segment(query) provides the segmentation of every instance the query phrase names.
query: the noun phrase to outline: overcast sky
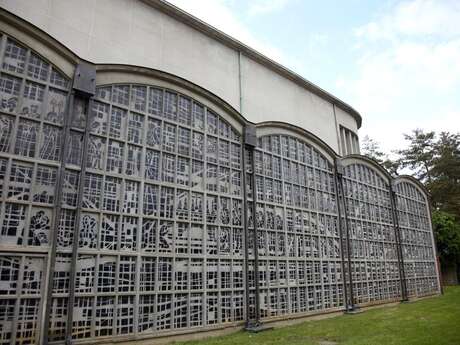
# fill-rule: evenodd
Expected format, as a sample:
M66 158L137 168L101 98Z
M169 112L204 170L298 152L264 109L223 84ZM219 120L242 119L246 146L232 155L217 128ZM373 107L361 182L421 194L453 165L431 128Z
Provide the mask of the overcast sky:
M170 2L248 45L280 63L343 100L359 111L363 118L363 125L359 133L361 138L368 135L378 141L386 152L401 147L403 140L402 134L415 129L460 131L460 0L431 0L392 1L354 0L343 1L291 0L170 0Z

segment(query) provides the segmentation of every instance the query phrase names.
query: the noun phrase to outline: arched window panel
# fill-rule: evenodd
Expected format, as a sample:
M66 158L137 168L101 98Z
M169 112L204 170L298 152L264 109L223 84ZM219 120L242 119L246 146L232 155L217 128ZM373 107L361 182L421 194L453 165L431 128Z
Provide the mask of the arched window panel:
M72 328L73 338L80 339L109 336L153 336L160 333L215 326L244 320L244 268L242 208L242 145L240 132L226 120L224 115L186 95L161 87L137 84L111 84L97 87L96 96L92 104L90 129L83 190L83 209L79 225L80 235L78 239L69 238L69 233L63 225L62 245L77 241L79 255L76 270L76 303ZM73 127L84 127L84 117ZM73 202L72 188L69 188L68 201ZM64 216L72 223L73 215L69 213ZM77 137L75 153L80 142Z
M43 297L46 293L47 260L53 237L53 223L57 194L56 190L62 145L63 129L70 84L70 80L58 68L25 45L4 34L0 34L0 249L8 249L11 254L0 254L1 278L0 303L6 312L0 322L0 338L3 343L36 344L39 340L39 331L43 306Z
M389 184L389 178L378 167L364 159L357 157L343 159L344 171L342 180L344 192L345 211L347 215L350 240L351 273L355 300L357 304L366 304L399 299L401 295L399 266L395 228L393 223Z
M399 225L401 233L401 241L405 271L406 281L409 296L421 296L439 293L439 283L437 265L434 248L434 241L428 203L425 193L413 182L407 178L402 177L396 180L397 212Z
M56 196L55 189L60 156L62 148L61 143L63 132L64 117L68 94L69 80L50 63L28 48L10 37L2 34L0 50L0 169L2 184L2 193L0 217L2 226L0 234L0 245L27 246L41 246L46 247L50 245L50 219Z
M289 314L296 314L337 309L343 307L343 274L342 270L335 184L332 160L314 145L299 135L270 129L274 134L262 135L258 140L258 145L254 153L255 165L255 186L251 186L248 198L251 203L256 202L256 214L254 218L250 212L249 229L253 232L253 217L256 223L258 234L257 245L259 258L260 312L262 318L271 318Z

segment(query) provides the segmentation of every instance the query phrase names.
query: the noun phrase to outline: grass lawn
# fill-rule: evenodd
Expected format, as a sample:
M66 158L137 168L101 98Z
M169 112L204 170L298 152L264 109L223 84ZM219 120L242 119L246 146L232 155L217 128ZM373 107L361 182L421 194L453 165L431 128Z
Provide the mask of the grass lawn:
M413 345L460 345L460 287L447 287L443 296L425 299L415 302L370 310L354 315L345 315L333 318L314 321L308 321L300 324L252 334L243 331L229 335L200 341L192 341L179 344L188 345L255 345L259 344L316 345Z

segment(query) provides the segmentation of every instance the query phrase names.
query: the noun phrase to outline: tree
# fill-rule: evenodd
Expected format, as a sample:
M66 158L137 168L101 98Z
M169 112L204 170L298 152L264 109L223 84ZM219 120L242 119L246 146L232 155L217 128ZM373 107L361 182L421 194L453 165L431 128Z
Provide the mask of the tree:
M381 151L379 143L373 139L366 135L363 139L361 143L361 150L362 154L366 156L379 162L380 161L385 157L385 154Z
M397 175L399 167L399 161L391 160L388 155L381 151L380 145L378 142L366 135L363 139L361 145L361 150L362 154L374 160L383 166L393 175Z
M460 260L460 223L456 220L454 215L443 211L438 211L434 210L432 216L433 228L436 238L438 253L443 264L454 263Z
M414 129L411 134L404 134L405 140L410 142L408 148L401 150L397 150L396 152L400 157L398 161L401 168L408 168L413 171L414 176L423 183L432 181L432 176L431 171L435 154L434 149L435 132L431 131L426 133L420 129Z
M460 134L451 134L447 132L443 132L439 134L439 139L434 143L433 148L434 154L433 165L430 173L432 177L432 181L427 183L427 187L431 194L434 207L451 213L455 215L458 221L460 221Z

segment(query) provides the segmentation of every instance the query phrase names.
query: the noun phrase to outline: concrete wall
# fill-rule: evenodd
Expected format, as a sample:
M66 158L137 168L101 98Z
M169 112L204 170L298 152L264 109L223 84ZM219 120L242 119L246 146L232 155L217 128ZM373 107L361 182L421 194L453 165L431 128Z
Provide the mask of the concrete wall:
M0 6L35 25L59 41L80 57L94 63L126 64L156 69L176 75L194 83L212 92L240 111L240 68L238 51L138 0L0 0ZM339 147L335 119L351 130L357 131L357 122L351 115L337 107L335 116L332 103L321 98L303 87L255 61L243 55L241 61L242 115L251 122L272 121L284 121L306 129L319 137L339 153Z

